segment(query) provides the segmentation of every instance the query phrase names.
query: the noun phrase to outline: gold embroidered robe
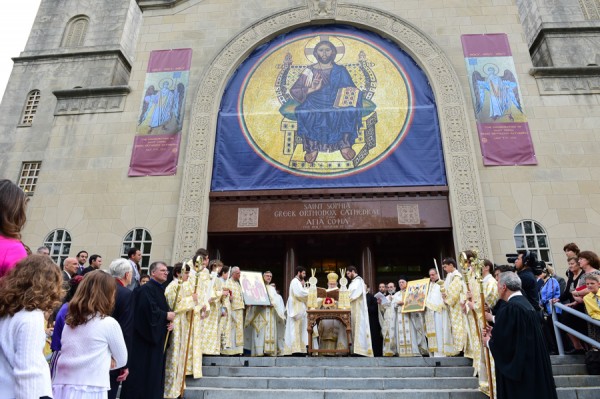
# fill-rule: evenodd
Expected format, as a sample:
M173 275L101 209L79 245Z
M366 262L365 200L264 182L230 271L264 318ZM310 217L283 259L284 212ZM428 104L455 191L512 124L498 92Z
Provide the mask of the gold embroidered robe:
M189 315L194 306L194 302L192 297L193 289L187 281L179 284L177 280L173 280L167 287L165 291L165 296L170 308L174 311L176 315L173 322L174 327L170 334L170 344L167 349L165 367L165 381L164 398L176 398L180 396L180 392L185 374L183 368L189 330ZM177 303L174 302L177 295Z
M230 278L225 285L231 293L230 299L231 303L230 321L231 325L230 332L230 346L223 349L222 354L229 355L243 354L244 346L244 312L245 306L242 294L242 291L240 282Z

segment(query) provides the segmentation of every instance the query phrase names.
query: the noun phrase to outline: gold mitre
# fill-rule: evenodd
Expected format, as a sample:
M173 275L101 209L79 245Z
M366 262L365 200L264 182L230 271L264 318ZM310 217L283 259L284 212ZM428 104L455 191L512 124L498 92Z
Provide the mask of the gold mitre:
M328 274L327 277L328 282L332 282L337 283L338 277L338 275L334 272L332 272Z

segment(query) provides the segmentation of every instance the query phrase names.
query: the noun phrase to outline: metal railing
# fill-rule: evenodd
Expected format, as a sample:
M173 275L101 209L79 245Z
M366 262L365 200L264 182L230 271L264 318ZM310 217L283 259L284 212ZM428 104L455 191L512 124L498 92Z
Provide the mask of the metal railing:
M557 347L560 356L564 356L564 349L561 335L559 329L564 331L597 348L600 348L600 342L597 341L573 329L558 321L555 308L558 308L565 312L569 313L590 323L600 327L600 321L592 318L584 313L578 311L557 302L552 305L552 318L554 331L556 339Z

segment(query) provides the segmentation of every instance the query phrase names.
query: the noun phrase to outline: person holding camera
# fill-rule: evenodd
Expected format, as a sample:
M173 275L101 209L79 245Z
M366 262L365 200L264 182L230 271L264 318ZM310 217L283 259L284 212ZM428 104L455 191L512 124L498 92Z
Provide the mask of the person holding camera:
M535 253L528 251L519 253L517 258L514 263L517 273L522 283L521 291L526 298L535 310L539 312L541 309L539 303L538 294L536 288L536 278L532 269L537 266L537 257Z

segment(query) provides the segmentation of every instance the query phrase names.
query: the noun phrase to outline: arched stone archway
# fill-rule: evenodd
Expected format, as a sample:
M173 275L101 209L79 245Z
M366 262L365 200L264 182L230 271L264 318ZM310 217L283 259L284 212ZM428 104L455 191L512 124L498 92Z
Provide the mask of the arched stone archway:
M230 77L239 65L256 46L285 31L317 22L343 23L373 31L394 41L413 57L427 75L436 97L449 190L449 196L456 249L478 248L482 257L490 253L490 245L471 131L467 118L467 107L457 75L443 51L424 33L407 21L382 11L363 6L344 4L337 5L336 0L330 0L323 3L307 0L307 6L290 9L268 17L247 29L231 40L213 61L201 81L191 112L192 119L186 148L173 254L174 262L192 255L198 247L206 246L210 187L217 119L221 97Z

